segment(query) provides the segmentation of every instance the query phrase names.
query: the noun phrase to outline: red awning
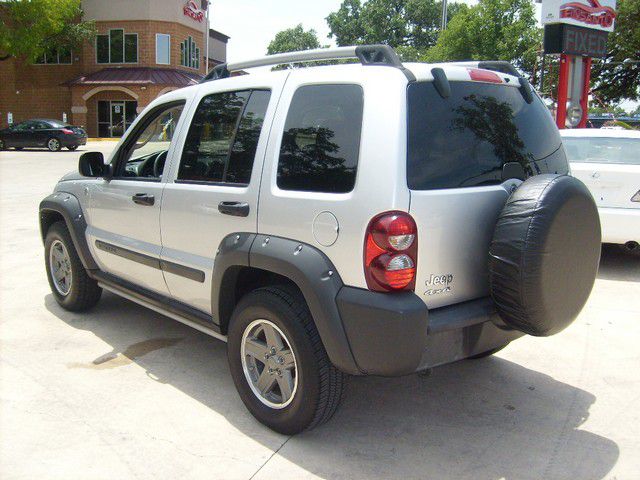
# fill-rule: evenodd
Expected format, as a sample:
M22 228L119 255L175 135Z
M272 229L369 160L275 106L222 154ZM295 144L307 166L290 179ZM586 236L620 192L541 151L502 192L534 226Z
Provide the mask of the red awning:
M61 84L66 86L87 85L161 85L180 87L184 87L197 84L204 77L197 73L177 69L165 68L132 67L126 67L122 68L107 68L85 75L70 80Z

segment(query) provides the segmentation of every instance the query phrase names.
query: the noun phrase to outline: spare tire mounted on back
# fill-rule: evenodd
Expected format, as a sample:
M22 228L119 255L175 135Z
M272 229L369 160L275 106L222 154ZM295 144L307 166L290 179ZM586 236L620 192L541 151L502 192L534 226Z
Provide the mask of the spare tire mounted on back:
M570 176L545 174L529 178L516 189L506 203L499 217L489 251L490 290L501 318L507 326L535 336L547 336L555 334L568 326L577 316L583 307L592 289L598 268L601 244L600 222L596 205L586 186L580 181Z

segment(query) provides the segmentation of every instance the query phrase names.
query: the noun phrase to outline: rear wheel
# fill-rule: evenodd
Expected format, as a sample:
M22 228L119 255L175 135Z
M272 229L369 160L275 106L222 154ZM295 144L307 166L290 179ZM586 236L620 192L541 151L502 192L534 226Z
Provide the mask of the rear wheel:
M62 222L56 222L48 229L45 240L45 263L47 275L52 292L57 302L64 308L71 311L82 311L91 308L99 301L102 290L93 279L88 276L76 251L66 225Z
M61 144L59 140L55 138L50 138L47 142L47 148L52 152L61 150Z
M243 402L256 419L279 433L294 434L321 424L329 420L338 407L343 393L345 376L332 365L327 355L307 306L300 294L286 287L269 287L256 290L243 297L235 309L229 330L228 341L228 359L232 376L237 389Z

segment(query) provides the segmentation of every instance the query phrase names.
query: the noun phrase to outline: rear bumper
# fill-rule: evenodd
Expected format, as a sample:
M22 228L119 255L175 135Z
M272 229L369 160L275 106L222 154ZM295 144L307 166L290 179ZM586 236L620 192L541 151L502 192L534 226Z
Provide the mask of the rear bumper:
M386 376L398 376L463 359L502 346L523 335L521 332L500 327L501 323L492 301L489 297L440 308L429 311L423 301L412 292L390 294L380 293L344 286L337 295L337 304L355 361L363 373Z
M599 208L603 243L610 243L623 244L631 241L640 242L640 208L635 209L631 208Z
M77 146L86 145L87 141L87 136L65 135L61 137L61 143L64 147L73 146Z

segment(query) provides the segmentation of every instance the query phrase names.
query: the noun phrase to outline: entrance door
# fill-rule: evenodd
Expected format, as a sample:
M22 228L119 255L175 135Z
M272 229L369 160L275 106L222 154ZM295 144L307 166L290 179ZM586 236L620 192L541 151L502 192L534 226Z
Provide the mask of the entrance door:
M111 137L120 137L124 134L125 128L125 101L111 101Z

